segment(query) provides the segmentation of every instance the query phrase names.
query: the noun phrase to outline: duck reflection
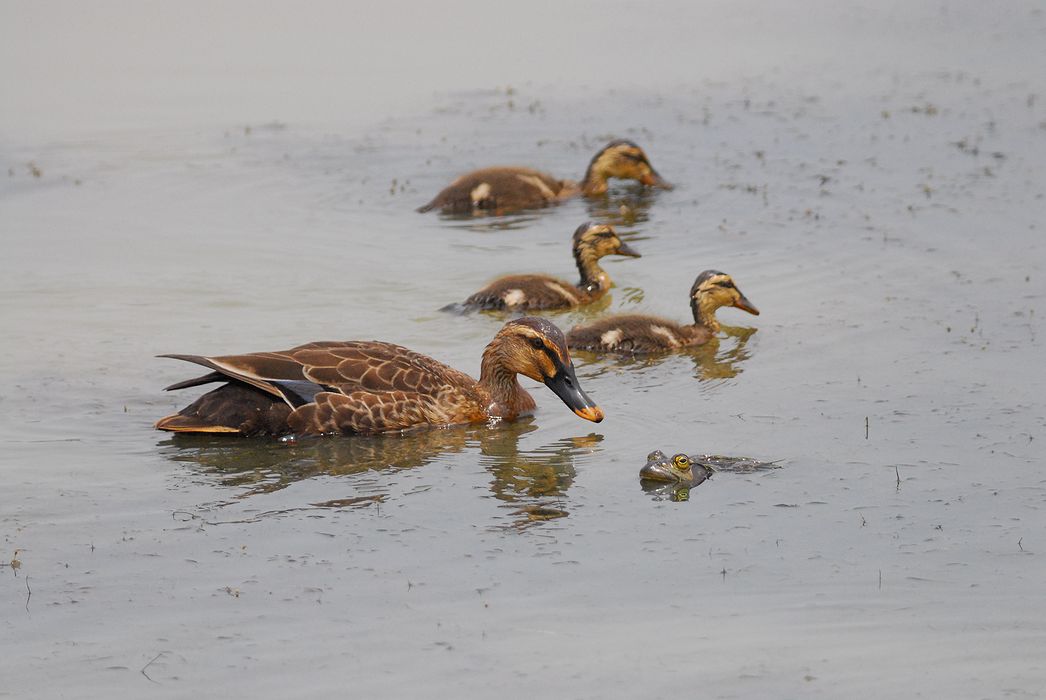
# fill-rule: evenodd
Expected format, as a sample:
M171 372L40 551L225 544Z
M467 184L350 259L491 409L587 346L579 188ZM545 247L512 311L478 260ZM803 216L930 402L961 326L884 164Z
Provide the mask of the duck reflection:
M733 378L739 375L743 370L743 364L752 355L747 343L758 329L749 327L736 327L722 326L720 331L727 339L714 338L704 345L696 348L689 354L694 363L695 369L694 376L700 380L706 381Z
M604 436L595 434L561 439L547 445L528 450L519 449L520 438L538 429L532 416L496 427L468 426L416 431L408 435L355 436L340 438L305 438L278 441L246 438L233 441L200 435L178 434L159 443L165 457L188 468L207 483L240 490L233 500L279 491L299 481L319 476L345 477L370 473L379 478L347 482L355 491L344 497L307 505L317 508L343 508L385 502L393 482L380 476L428 465L446 456L471 451L479 452L479 464L491 475L490 488L492 496L512 508L513 526L523 526L567 516L564 498L575 477L575 458L596 449Z
M527 228L539 219L539 213L529 212L530 213L501 216L489 216L469 214L456 214L448 213L439 215L439 220L449 228L462 229L482 233L519 230Z
M568 437L532 450L519 451L515 445L503 445L497 450L483 449L480 462L492 477L490 487L492 495L509 507L514 518L512 526L518 528L567 516L565 496L575 477L575 460L578 455L593 451L604 438L598 433L580 437Z
M590 219L610 224L625 231L632 227L649 222L649 210L660 194L660 191L632 184L623 184L612 187L605 195L586 199L586 205Z

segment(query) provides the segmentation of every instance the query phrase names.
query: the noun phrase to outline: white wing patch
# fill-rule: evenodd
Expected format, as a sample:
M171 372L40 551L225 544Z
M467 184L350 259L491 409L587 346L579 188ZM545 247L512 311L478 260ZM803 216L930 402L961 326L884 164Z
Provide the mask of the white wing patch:
M504 303L508 306L518 306L523 304L526 300L526 296L524 291L520 289L509 289L502 296Z
M577 295L556 282L549 281L545 283L548 288L559 294L572 304L577 304L578 300Z
M553 199L557 196L546 184L540 177L532 175L526 175L518 174L516 178L534 187L540 191L543 197L547 199Z
M491 190L491 187L489 183L483 182L476 186L470 193L470 197L473 204L478 204L489 198Z
M655 325L650 329L653 334L660 336L666 339L670 347L679 347L680 343L675 334L669 329L663 326Z
M602 344L610 348L616 347L621 341L623 333L620 329L612 329L603 333L600 338Z

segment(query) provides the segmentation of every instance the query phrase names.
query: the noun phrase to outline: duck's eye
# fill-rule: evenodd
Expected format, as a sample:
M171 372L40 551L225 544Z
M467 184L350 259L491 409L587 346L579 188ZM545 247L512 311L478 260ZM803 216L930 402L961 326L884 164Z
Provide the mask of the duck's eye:
M533 337L528 338L528 342L532 348L537 349L544 349L544 343L541 338Z
M734 282L727 280L723 281L719 281L715 283L718 286L729 289L735 287Z

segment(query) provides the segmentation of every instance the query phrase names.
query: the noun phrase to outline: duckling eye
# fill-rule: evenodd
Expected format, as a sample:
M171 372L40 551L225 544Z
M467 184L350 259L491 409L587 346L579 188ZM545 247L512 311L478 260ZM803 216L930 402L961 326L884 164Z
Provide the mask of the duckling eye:
M721 287L729 289L735 287L734 282L727 280L723 281L715 282L715 285Z

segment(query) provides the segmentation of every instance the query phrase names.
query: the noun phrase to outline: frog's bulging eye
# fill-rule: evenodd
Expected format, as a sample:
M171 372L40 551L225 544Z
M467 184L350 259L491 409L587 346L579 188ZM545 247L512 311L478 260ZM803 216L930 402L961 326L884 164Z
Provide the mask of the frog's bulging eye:
M679 454L673 457L673 462L676 467L680 469L688 469L691 463L689 457L684 454Z

